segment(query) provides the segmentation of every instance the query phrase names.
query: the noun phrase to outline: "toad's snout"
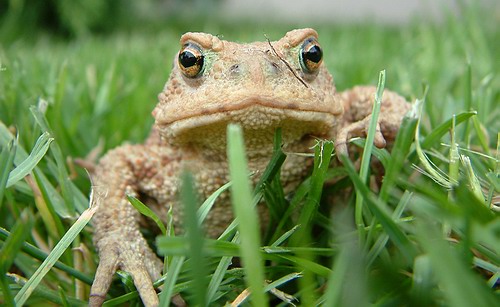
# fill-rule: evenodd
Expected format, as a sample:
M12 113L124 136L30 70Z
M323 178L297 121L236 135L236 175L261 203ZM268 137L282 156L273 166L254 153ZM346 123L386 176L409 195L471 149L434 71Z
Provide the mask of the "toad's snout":
M261 87L272 80L276 80L283 71L278 60L264 56L264 59L257 59L257 56L262 57L262 55L256 55L245 61L241 61L232 65L229 67L226 75L233 79L247 82L249 86L256 86Z

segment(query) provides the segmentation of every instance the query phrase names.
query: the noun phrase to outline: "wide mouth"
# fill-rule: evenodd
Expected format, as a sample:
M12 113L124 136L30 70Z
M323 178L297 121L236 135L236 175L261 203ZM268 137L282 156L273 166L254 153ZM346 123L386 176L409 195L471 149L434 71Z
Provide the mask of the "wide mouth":
M210 122L212 118L217 118L217 114L228 114L233 111L238 111L247 109L264 112L269 109L271 114L280 109L291 113L292 116L304 117L290 111L304 112L306 118L308 114L314 116L314 113L328 113L332 115L339 115L339 109L333 104L329 105L308 103L306 104L302 101L285 101L277 100L273 97L260 96L256 96L234 101L230 103L224 102L217 103L213 102L198 106L189 110L183 110L182 114L168 108L163 109L163 115L157 118L157 125L162 126L173 125L177 123L184 122L189 123L193 120L193 123L199 122L201 123L206 121Z
M335 115L329 112L299 109L295 104L288 104L289 108L278 107L276 101L272 107L261 101L241 104L236 108L234 103L230 109L221 108L217 110L201 112L196 115L179 119L167 124L162 125L157 123L162 133L171 143L203 143L210 147L225 145L226 128L229 123L239 124L243 128L245 139L249 142L272 142L275 130L281 128L284 142L300 139L306 135L322 137L328 134L334 123Z

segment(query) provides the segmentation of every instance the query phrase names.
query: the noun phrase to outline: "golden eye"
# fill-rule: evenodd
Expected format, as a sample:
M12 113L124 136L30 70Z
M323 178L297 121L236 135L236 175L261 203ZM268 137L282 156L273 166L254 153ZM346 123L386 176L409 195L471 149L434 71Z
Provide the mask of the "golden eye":
M315 38L310 38L305 40L301 48L300 59L302 67L306 72L313 73L317 71L321 65L323 53L321 48L319 44Z
M204 60L204 56L200 47L192 43L186 43L183 47L179 53L178 60L179 65L183 73L186 77L193 78L197 77L201 73L203 69Z

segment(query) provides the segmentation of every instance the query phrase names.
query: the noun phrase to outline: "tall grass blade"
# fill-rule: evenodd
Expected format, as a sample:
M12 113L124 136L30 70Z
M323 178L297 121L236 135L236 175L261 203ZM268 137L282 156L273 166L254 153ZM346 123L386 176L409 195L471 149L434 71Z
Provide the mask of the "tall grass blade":
M359 173L362 181L365 182L368 180L368 173L371 160L372 150L374 146L373 142L377 128L378 119L382 101L382 97L385 86L385 69L379 72L379 78L374 102L371 115L369 129L367 134L366 141L361 160L361 164ZM360 241L362 242L365 238L365 231L364 233L365 224L363 220L363 194L356 190L355 215L355 220L357 227Z
M15 224L7 240L4 242L0 251L0 274L1 286L5 303L8 305L13 306L14 301L6 278L6 274L14 262L16 256L20 251L25 240L29 236L34 223L33 215L28 210L24 210L19 220Z
M323 306L368 306L368 296L367 282L365 274L365 268L364 257L356 237L352 237L340 243L340 251L336 259L328 279L328 285L324 296L320 301ZM342 232L348 231L348 225L341 225ZM339 219L336 219L337 226L346 222Z
M138 199L130 195L127 195L127 198L133 207L137 210L143 215L153 220L159 228L162 234L165 235L167 231L165 226L161 220L149 207L144 204Z
M206 261L204 253L204 243L203 241L204 235L198 220L197 211L199 207L196 195L195 184L193 176L189 172L184 172L181 176L180 200L184 208L184 225L187 235L187 240L189 244L190 265L190 275L193 282L193 287L190 289L193 297L194 297L193 304L197 306L207 306L207 277L208 273L205 265Z
M228 190L231 185L231 181L222 186L209 196L203 203L198 210L198 220L200 224L201 225L208 215L215 202L219 196L223 193Z
M44 199L48 200L47 204L55 210L60 217L69 218L75 217L73 213L69 211L64 201L58 191L53 186L44 173L36 167L32 170L39 187L43 195ZM8 128L0 121L0 144L6 144L14 138ZM17 146L16 154L14 160L14 164L19 165L28 159L29 155L21 146ZM81 192L79 192L80 196L76 199L81 203L87 198L81 196ZM55 228L52 228L50 233L54 235L61 232ZM74 188L75 192L77 189L78 188ZM30 163L34 161L32 159Z
M12 166L13 168L13 163L17 146L17 142L15 140L11 140L6 146L1 146L0 157L0 211L2 207L4 194Z
M355 188L361 192L368 207L372 213L377 219L391 239L408 261L411 261L417 253L417 251L408 237L402 230L392 219L388 213L388 210L383 202L382 202L371 193L369 189L363 182L357 173L351 161L345 156L341 156L341 160L345 167L351 180L354 184Z
M432 290L435 286L435 281L433 277L433 272L431 263L428 255L422 255L415 258L413 269L412 290L412 297L415 303L420 306L429 306L431 302L432 298L431 294Z
M389 239L389 234L383 233L379 235L371 249L367 255L367 265L370 267L383 250L386 244ZM396 222L397 218L398 220L410 202L411 197L411 193L405 192L398 204L392 215L393 220Z
M441 233L437 230L435 226L428 222L421 221L417 226L418 235L417 238L424 249L428 254L435 276L439 282L447 301L450 306L464 307L473 306L497 306L498 300L494 294L487 290L486 284L477 278L468 268L468 266L462 263L463 257L442 238Z
M466 121L473 116L477 115L477 111L467 111L458 114L454 116L454 118L448 120L442 123L431 131L420 143L421 149L428 149L433 145L438 144L440 139L449 131L453 124L453 121L455 121L455 125L459 125L461 123ZM425 102L425 97L421 100L417 100L419 104ZM421 114L421 112L418 113Z
M163 282L163 289L160 295L160 306L169 306L170 304L171 298L175 292L175 287L177 279L182 267L186 257L184 256L177 256L173 257L169 266L169 270L166 274L166 277L158 282Z
M309 239L312 222L316 215L320 202L324 184L334 148L333 142L329 141L318 141L315 147L315 156L313 172L311 176L310 184L305 203L301 212L298 222L301 228L298 230L292 238L292 245L301 245L307 242L303 241Z
M70 187L72 183L69 178L69 175L65 165L66 163L64 156L60 147L56 142L51 148L51 151L53 155L56 162L57 168L57 173L56 175L59 181L62 196L64 200L63 203L66 209L71 215L75 215L75 207L81 212L87 204L78 202L79 199L73 195L73 191ZM32 106L30 109L37 123L44 132L47 132L53 135L53 133L44 115L37 106Z
M21 180L32 171L39 162L45 155L48 150L50 145L54 139L50 137L49 133L45 132L38 138L36 143L32 151L27 158L23 161L13 170L12 170L7 183L7 188L10 187L16 183Z
M19 306L23 305L30 296L46 274L48 273L54 264L90 220L98 207L92 204L88 209L84 211L78 219L65 234L57 244L49 255L15 297L15 303Z
M415 131L415 140L416 138L415 146L416 152L419 159L429 177L437 183L444 187L450 188L458 182L451 182L449 177L442 173L442 172L437 166L436 167L423 151L424 147L422 145L418 140L420 139L420 134L421 110L420 110L417 123L417 127ZM417 100L417 104L421 105L423 108L424 101ZM452 119L449 124L453 125L454 121Z
M78 279L84 282L89 285L91 285L93 281L93 278L81 272L76 269L65 264L59 261L57 261L53 266L65 272L73 277ZM41 261L45 260L49 255L36 247L26 242L23 242L21 249L23 252L32 257ZM0 240L4 241L10 236L10 232L9 232L2 228L0 228Z
M232 261L233 257L231 256L225 256L221 258L221 259L214 273L213 274L208 286L207 297L207 301L209 304L213 302L218 289L224 277L226 272ZM231 242L239 245L241 242L239 238L239 233L236 233Z
M239 224L239 230L241 238L241 249L243 265L246 275L246 279L252 294L252 301L255 306L268 306L268 302L264 294L263 289L264 279L263 264L260 252L260 229L257 214L252 205L253 201L248 174L247 163L245 155L242 128L235 125L229 125L227 129L229 170L230 176L233 183L231 187L231 198L234 211Z
M59 291L52 290L43 285L39 285L36 289L34 289L33 295L36 296L35 302L38 301L43 301L47 306L47 302L51 302L55 305L60 306L64 303ZM12 287L15 291L22 287L16 286L19 285L24 286L28 280L16 274L7 273L7 277L16 285ZM65 296L70 306L87 306L88 302L72 297Z
M417 111L420 106L416 103L412 105L412 110L404 117L393 146L390 162L386 170L379 195L379 198L383 201L387 201L398 176L401 172L402 167L406 158L410 151L414 138L415 131L417 123Z

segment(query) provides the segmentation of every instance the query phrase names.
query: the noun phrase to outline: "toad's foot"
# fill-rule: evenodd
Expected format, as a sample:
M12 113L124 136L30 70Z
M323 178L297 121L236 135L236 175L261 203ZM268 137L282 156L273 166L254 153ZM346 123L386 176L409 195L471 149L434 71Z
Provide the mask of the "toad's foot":
M99 247L100 260L90 294L89 306L101 306L103 303L112 280L113 275L117 269L121 269L129 273L132 277L135 285L143 302L146 307L159 305L159 301L152 282L160 277L162 264L149 248L143 249L139 251L135 247L142 246L144 242L139 242L136 244L123 240L124 241L107 242Z
M359 86L339 94L339 98L343 105L344 109L344 114L337 127L335 135L335 148L338 156L348 154L347 144L352 136L359 136L366 137L369 129L373 104L375 99L376 87L368 86ZM379 148L384 148L388 142L390 144L394 141L404 116L409 110L411 106L403 97L393 92L386 90L382 97L382 102L374 139L374 144Z
M347 145L349 142L349 138L353 135L365 135L366 137L370 124L371 114L364 119L350 124L340 129L336 136L335 141L335 150L338 156L344 155L348 155ZM386 145L386 141L381 131L379 122L377 123L374 141L375 146L379 148L384 148Z

